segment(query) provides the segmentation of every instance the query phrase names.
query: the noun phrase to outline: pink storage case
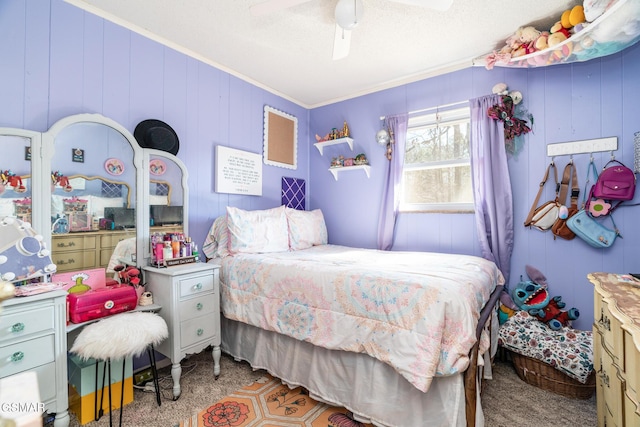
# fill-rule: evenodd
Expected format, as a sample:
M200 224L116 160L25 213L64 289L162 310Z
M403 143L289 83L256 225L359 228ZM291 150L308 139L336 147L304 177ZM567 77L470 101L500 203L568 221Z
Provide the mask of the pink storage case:
M137 294L134 287L127 285L104 288L87 291L83 293L73 293L67 295L67 299L69 315L69 320L73 323L80 323L135 309L137 305Z

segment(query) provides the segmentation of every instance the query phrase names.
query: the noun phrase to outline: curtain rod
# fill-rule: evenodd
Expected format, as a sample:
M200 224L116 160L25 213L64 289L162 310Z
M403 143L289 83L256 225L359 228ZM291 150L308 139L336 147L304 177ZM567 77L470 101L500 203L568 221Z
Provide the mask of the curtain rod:
M467 100L465 101L461 101L433 107L412 111L407 114L411 115L426 112L428 111L442 109L451 107L464 104L470 102ZM384 120L387 116L380 116L380 120Z

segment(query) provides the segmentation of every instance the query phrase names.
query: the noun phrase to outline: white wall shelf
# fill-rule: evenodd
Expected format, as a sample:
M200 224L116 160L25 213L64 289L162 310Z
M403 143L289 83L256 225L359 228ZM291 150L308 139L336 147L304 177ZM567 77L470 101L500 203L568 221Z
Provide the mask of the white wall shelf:
M337 182L339 172L348 171L360 170L364 170L368 178L370 177L370 172L371 166L369 165L354 165L356 166L336 167L332 167L328 169L331 172Z
M340 144L348 144L351 150L353 151L353 139L348 137L343 137L345 138L334 139L336 140L330 140L322 142L314 143L314 145L318 150L321 155L323 155L323 148L327 146L330 146Z

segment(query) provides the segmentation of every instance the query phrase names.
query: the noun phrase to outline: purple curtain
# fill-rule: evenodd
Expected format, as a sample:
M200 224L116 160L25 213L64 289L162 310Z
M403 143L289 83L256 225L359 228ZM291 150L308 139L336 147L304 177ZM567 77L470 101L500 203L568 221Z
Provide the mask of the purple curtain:
M510 265L514 237L513 220L513 206L511 185L507 161L507 155L504 140L504 130L502 122L491 119L487 114L488 108L500 103L500 95L490 95L470 100L471 114L471 161L472 181L474 189L475 219L482 253L483 257L496 263L505 278L505 283L509 283Z
M393 150L391 158L388 163L387 172L383 194L379 219L377 245L378 249L385 250L391 250L394 241L396 221L400 202L400 187L402 176L402 171L404 162L408 117L408 113L398 115L385 118L385 120L392 139L391 145Z

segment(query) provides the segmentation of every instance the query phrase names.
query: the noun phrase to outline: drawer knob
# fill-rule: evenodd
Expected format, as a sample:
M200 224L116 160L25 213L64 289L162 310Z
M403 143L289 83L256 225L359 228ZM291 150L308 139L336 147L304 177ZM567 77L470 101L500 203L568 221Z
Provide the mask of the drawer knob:
M197 303L196 307L198 311L199 310L202 310L203 306L203 304L201 303Z
M200 336L204 333L204 330L201 328L200 327L197 331L197 335Z
M10 358L11 362L17 362L23 359L24 358L24 354L22 351L18 351L18 352L13 353Z
M202 283L197 283L197 284L193 286L193 289L197 291L202 289Z
M14 333L22 332L23 331L25 327L24 323L20 322L15 324L11 327L11 332Z

